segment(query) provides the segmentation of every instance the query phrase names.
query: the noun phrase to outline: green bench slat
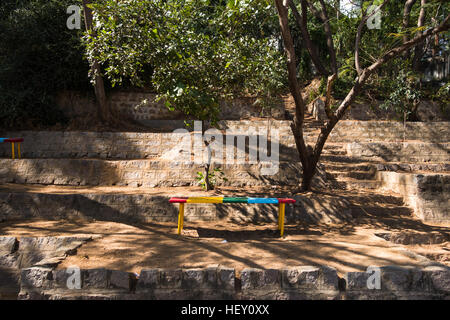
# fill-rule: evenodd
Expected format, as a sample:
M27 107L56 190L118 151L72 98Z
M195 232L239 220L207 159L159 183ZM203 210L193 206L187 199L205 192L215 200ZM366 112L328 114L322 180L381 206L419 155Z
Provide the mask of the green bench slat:
M248 203L248 198L246 197L227 197L223 199L223 203Z

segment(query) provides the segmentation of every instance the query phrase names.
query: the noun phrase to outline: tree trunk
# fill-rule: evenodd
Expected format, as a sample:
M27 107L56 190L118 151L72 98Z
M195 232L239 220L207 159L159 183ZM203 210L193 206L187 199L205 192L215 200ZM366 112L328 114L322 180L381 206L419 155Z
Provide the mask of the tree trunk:
M407 0L405 2L403 14L403 20L402 22L404 32L409 26L409 19L412 8L416 1L417 0ZM407 42L409 40L407 35L406 33L403 37L403 43Z
M412 65L413 70L417 72L420 70L420 61L424 53L424 46L423 41L422 43L418 43L415 47L414 51L414 55ZM419 27L423 27L424 25L426 12L425 11L426 0L421 0L421 5L417 26ZM418 34L422 33L420 30Z
M333 74L337 74L338 72L336 53L334 46L331 27L329 23L329 19L326 6L324 0L320 0L320 5L321 3L322 10L320 13L321 18L324 24L324 29L327 40L327 45L330 57L330 59L331 69Z
M414 39L405 42L401 45L386 52L373 63L369 66L359 71L358 76L352 88L348 93L335 112L331 115L326 123L322 128L312 152L310 147L306 145L303 135L303 128L305 105L300 92L300 87L297 81L296 72L296 60L292 37L290 31L288 21L288 9L289 3L285 0L275 0L275 4L277 9L284 47L287 57L287 63L289 87L295 103L295 111L294 120L291 126L300 160L302 164L303 178L300 191L310 190L313 178L324 146L330 133L352 103L359 94L368 78L380 67L390 60L400 56L423 41L428 37L434 36L441 32L448 30L450 27L449 23L450 15L445 18L439 26L428 30L418 35ZM379 8L380 10L389 0L385 0ZM333 78L329 78L328 84L331 86Z
M302 97L300 93L300 87L297 80L296 73L296 57L288 22L288 8L283 4L283 0L275 0L276 7L278 12L280 28L281 28L283 41L287 58L287 63L289 87L295 103L295 111L293 123L291 125L292 130L302 166L303 174L311 171L310 162L310 152L309 152L303 136L303 126L305 109L305 105Z
M98 60L94 59L91 66L91 71L94 75L94 89L98 108L97 113L100 120L106 123L111 122L112 115L109 107L104 87L104 83L101 74L101 69ZM83 0L83 4L85 23L86 30L93 35L96 33L93 29L93 21L92 10L88 6L91 2L88 0Z
M204 144L207 149L208 155L207 160L204 167L205 185L206 191L209 191L214 189L214 187L211 183L209 176L211 164L211 155L210 142L209 142L205 139L204 135L207 129L206 128L206 121L202 120L202 137Z
M302 6L302 16L298 11L296 6L292 0L289 0L289 6L290 6L297 25L301 31L303 41L308 51L312 61L314 65L318 71L321 75L328 75L329 73L323 65L319 57L319 53L317 48L311 39L307 27L307 8L306 4L302 1L301 8Z

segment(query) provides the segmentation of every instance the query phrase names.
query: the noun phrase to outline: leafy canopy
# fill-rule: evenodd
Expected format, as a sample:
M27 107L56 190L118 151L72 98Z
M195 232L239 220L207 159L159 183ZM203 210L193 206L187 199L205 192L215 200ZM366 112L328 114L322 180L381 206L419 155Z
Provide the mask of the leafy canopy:
M269 96L283 88L285 84L285 64L282 52L278 49L278 39L276 35L277 17L271 1L263 0L220 1L206 0L133 0L124 1L104 0L92 5L94 13L95 35L87 35L86 39L88 59L96 59L103 65L105 75L115 84L121 84L128 78L133 85L150 87L158 93L159 98L163 98L168 108L180 110L199 119L217 121L219 113L219 100L246 94Z

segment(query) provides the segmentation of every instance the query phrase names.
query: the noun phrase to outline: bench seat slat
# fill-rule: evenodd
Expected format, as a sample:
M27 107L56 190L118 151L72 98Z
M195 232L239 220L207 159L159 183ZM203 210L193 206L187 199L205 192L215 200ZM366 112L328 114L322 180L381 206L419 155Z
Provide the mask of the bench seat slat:
M186 203L187 201L187 197L173 197L168 201L171 203Z
M249 197L248 199L248 203L251 204L251 203L268 204L277 204L279 203L277 198L255 198Z
M22 142L25 140L22 138L3 138L3 142L16 143Z
M189 203L223 203L223 197L189 197L186 202Z
M260 204L269 204L290 203L295 203L296 201L290 198L267 198L245 197L173 197L168 201L171 203L237 203Z
M248 198L246 197L225 197L223 201L223 203L248 203Z
M278 199L279 203L295 203L296 201L296 200L289 198L280 198Z

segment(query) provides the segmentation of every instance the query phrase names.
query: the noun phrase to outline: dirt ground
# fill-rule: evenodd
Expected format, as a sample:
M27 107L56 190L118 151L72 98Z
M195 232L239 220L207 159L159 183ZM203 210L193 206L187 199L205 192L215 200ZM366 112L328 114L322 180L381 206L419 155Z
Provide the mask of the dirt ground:
M405 245L396 244L374 235L387 231L376 227L358 226L349 229L342 225L313 226L299 225L286 225L285 238L280 238L275 224L237 224L226 221L204 222L185 222L185 228L182 236L176 235L176 223L154 223L134 225L99 221L56 221L31 220L0 223L0 235L7 235L19 237L28 236L60 236L91 235L94 239L78 249L76 255L70 256L57 267L66 268L73 265L83 268L106 268L138 273L144 268L181 268L204 267L215 264L236 268L237 272L247 267L260 268L280 268L288 266L311 265L328 265L336 268L340 274L351 271L365 271L368 266L403 265L422 265L431 263L422 255L426 255L431 259L450 265L450 243Z
M176 221L168 223L158 222L135 225L93 220L67 220L63 221L43 220L10 221L0 223L0 236L62 236L89 235L95 238L78 249L76 255L70 256L60 264L59 269L75 265L84 268L105 268L138 273L145 268L181 268L204 267L214 264L235 268L238 272L246 267L263 268L278 268L303 265L328 265L336 268L340 274L351 271L365 271L368 266L403 265L421 265L439 262L450 266L450 225L433 225L425 223L413 216L411 210L402 206L401 201L388 195L351 191L335 191L309 195L327 201L331 198L348 200L353 207L351 220L337 224L312 224L302 223L286 225L284 238L279 237L276 222L256 224L226 220L207 222L185 222L183 235L176 234ZM254 188L250 189L222 188L206 193L197 187L159 188L101 187L66 187L26 185L2 185L0 189L10 192L79 193L107 193L175 195L241 195L263 195L289 194L286 188ZM380 233L394 235L391 240L381 237Z

